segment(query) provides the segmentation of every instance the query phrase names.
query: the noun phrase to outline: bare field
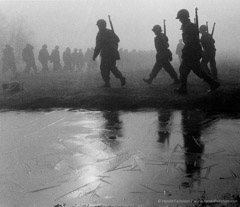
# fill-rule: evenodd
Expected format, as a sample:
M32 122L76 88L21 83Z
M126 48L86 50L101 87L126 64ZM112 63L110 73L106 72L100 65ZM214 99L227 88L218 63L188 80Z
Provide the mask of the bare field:
M17 80L23 82L24 90L19 92L6 92L1 89L0 94L0 108L3 110L22 110L62 108L73 108L97 110L118 110L146 108L160 108L183 109L196 109L216 111L223 111L236 112L240 111L239 100L240 102L240 74L238 69L221 69L219 75L221 87L211 94L207 94L208 85L198 78L192 72L189 76L188 86L189 92L189 96L180 96L173 93L175 86L171 85L172 81L165 71L161 70L157 77L150 86L141 81L143 77L148 77L149 71L122 71L127 81L127 85L121 88L119 80L112 76L111 77L112 88L108 89L104 88L98 88L103 84L99 70L91 73L87 71L80 73L76 72L70 73L61 72L63 73L35 74L25 75L20 73ZM1 82L7 81L1 78Z

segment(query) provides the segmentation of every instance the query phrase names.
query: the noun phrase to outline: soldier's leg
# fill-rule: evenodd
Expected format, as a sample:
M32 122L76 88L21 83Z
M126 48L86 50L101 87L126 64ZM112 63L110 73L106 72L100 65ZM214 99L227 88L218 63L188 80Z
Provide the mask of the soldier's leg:
M28 62L26 62L26 64L25 68L24 73L29 74L31 66L32 65Z
M201 62L202 67L205 72L206 73L210 76L211 76L211 72L208 66L209 60L210 60L208 56L209 55L204 54L202 59Z
M177 84L179 83L178 75L177 74L170 62L167 60L163 62L165 63L164 64L163 67L168 74L169 74L172 79L174 79L174 83Z
M149 77L152 81L154 79L162 68L163 67L163 63L162 60L161 60L158 58L156 58L156 63L155 63L151 72L149 75Z
M186 60L182 60L179 70L180 76L180 87L177 89L175 89L175 93L176 92L180 94L185 95L187 94L187 78L191 70L191 64Z
M202 66L200 62L198 61L194 62L192 65L192 69L195 74L200 78L202 79L209 84L211 90L214 90L220 86L220 84L207 74L202 68Z
M37 67L35 61L34 61L31 66L32 66L34 73L37 74Z
M110 87L110 72L108 60L104 58L101 59L100 69L102 78L105 83L106 88L107 87Z
M110 70L116 78L120 79L121 84L123 87L126 83L126 78L124 77L123 76L121 72L120 72L116 66L116 60L112 59L114 60L110 60L109 63Z
M162 68L163 66L162 60L160 60L160 59L156 57L156 61L150 74L149 75L149 79L147 79L143 78L143 81L150 85L152 82L152 81L157 75Z
M215 80L218 80L218 73L216 65L215 57L215 53L210 59L210 66L212 75Z

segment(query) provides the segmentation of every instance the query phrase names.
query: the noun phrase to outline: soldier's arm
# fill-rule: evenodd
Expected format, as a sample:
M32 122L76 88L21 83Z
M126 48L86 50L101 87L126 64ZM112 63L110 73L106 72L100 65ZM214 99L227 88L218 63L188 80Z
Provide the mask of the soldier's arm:
M99 54L103 46L104 42L104 40L101 34L99 32L96 38L96 45L94 51L93 58L92 58L94 61Z

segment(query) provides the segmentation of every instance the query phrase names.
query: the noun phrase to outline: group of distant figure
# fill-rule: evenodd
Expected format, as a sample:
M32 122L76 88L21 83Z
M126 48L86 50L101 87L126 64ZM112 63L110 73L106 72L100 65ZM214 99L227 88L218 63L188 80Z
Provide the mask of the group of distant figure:
M59 50L59 46L55 46L55 47L50 54L45 43L40 50L38 54L38 60L42 66L41 72L46 73L50 72L49 67L49 63L53 63L53 72L68 71L72 72L73 71L77 71L81 72L86 63L89 70L93 71L97 71L97 64L92 61L91 59L93 52L93 48L88 48L84 54L82 50L83 49L79 49L75 48L72 53L71 50L68 46L63 53L62 58L64 64L62 66L60 53ZM17 69L15 59L14 48L7 44L3 50L2 61L2 73L4 77L9 70L13 74L17 74ZM26 65L23 73L29 74L32 69L35 74L38 72L34 52L34 47L30 44L28 42L22 52L22 59Z
M155 34L154 42L156 51L156 61L148 78L143 78L144 82L150 85L161 69L164 68L165 70L173 80L173 85L177 85L180 84L180 87L174 90L177 94L184 95L188 94L187 85L187 78L191 70L199 77L208 83L210 87L209 93L215 90L220 86L218 78L216 63L215 59L216 49L214 44L215 42L212 35L208 33L208 27L205 25L201 25L199 29L197 24L191 22L189 18L189 12L185 9L183 9L178 12L176 17L182 24L182 39L180 39L175 52L178 56L180 64L179 73L180 73L179 77L171 63L172 59L172 53L169 48L168 38L160 25L156 25L151 29ZM101 75L104 82L102 87L107 88L111 88L110 79L110 72L120 81L122 87L126 84L126 79L117 67L124 68L123 64L117 64L117 60L120 60L120 54L123 55L128 53L124 50L118 50L118 45L120 40L116 33L115 33L111 22L110 21L111 29L106 28L107 24L104 19L99 19L96 25L98 26L99 30L96 37L96 44L95 48L88 49L84 55L81 49L75 48L72 53L71 50L68 46L63 53L62 58L64 64L62 68L59 50L59 46L56 46L49 55L46 43L43 45L38 55L38 59L42 66L42 72L45 73L49 72L48 62L53 63L53 72L66 71L82 71L86 61L87 63L88 69L97 69L97 64L95 61L99 54L101 56L100 69ZM2 70L3 76L9 70L11 70L13 74L17 72L13 48L7 44L3 52L2 62L3 66ZM22 52L22 59L26 65L24 73L29 74L32 68L34 73L38 73L33 50L35 48L30 44L26 44L26 46ZM199 38L199 33L201 33L201 38ZM208 68L208 64L210 64L210 69Z

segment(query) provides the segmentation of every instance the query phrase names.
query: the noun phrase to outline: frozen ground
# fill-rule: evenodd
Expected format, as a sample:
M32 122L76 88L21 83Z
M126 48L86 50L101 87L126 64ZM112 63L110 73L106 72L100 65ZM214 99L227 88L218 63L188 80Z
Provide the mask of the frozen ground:
M189 204L190 200L202 198L209 201L214 199L218 202L232 203L231 194L239 194L240 158L240 141L239 137L240 129L240 118L222 115L212 115L196 111L147 110L131 111L84 111L57 110L48 112L43 111L35 112L17 112L13 111L0 113L0 207L52 207L58 204L66 204L66 206L78 206L88 204L95 206L99 204L115 206L150 206L175 205L185 203Z

